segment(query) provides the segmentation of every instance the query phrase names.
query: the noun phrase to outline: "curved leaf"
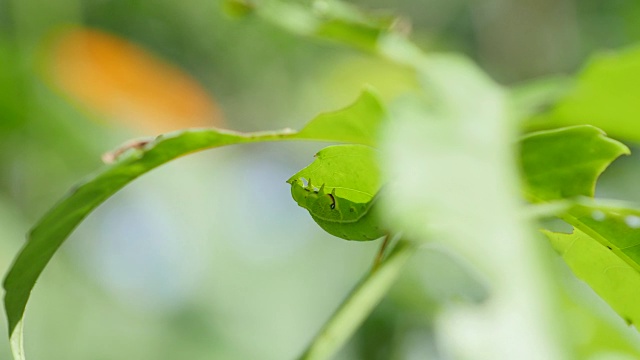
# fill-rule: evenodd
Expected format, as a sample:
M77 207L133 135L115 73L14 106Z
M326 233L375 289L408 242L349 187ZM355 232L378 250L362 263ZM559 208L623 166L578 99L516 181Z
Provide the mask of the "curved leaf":
M331 141L376 146L380 129L380 125L384 122L386 115L379 99L373 95L373 90L365 90L355 103L343 110L321 114L311 121L295 135L295 139L308 140L317 140L321 139Z
M314 162L290 178L287 182L291 184L292 197L300 206L308 210L314 220L326 231L335 236L348 240L374 240L383 236L385 232L378 222L373 210L380 187L380 172L378 166L377 151L370 147L359 145L338 145L325 148L318 153Z
M353 105L338 111L319 115L299 132L288 129L269 132L243 133L216 129L189 130L162 135L148 143L141 144L125 152L120 160L100 171L89 179L77 185L34 226L29 235L27 242L15 259L4 281L5 296L4 302L15 359L24 359L20 344L21 332L16 326L21 322L30 293L38 277L59 247L73 230L89 213L117 191L138 177L167 162L181 156L197 151L235 144L258 142L292 140L306 140L359 143L368 145L375 144L378 130L385 116L383 109L376 96L371 91L365 91Z
M629 154L629 149L621 143L609 138L600 130L591 126L583 125L533 133L522 138L520 142L521 154L520 158L526 197L535 202L548 201L579 196L593 197L597 179L610 163L618 157L624 154Z

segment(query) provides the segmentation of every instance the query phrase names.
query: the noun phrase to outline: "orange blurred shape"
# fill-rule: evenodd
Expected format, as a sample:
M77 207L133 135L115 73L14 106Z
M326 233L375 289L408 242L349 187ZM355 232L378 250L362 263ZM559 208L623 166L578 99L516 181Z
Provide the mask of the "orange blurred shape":
M148 133L161 133L184 128L197 127L220 126L222 121L221 116L213 99L196 81L176 67L164 62L141 48L113 35L92 29L73 28L61 32L55 37L45 62L49 74L55 85L76 101L110 121L121 123L128 127Z

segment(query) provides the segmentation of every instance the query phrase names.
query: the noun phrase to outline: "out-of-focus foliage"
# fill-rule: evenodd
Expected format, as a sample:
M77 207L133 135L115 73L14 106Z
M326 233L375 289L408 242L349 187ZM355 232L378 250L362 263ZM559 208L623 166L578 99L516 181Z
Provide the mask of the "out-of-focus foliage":
M253 358L278 359L296 356L369 264L376 246L333 241L291 203L287 186L281 181L301 167L318 148L293 145L281 148L266 146L224 150L214 157L200 155L158 170L107 203L81 228L42 279L27 317L30 334L26 346L33 358L54 359L126 358L147 359L203 358ZM213 95L229 127L240 131L299 126L318 112L348 103L367 81L378 88L386 101L417 87L411 71L343 48L301 40L252 16L237 22L224 15L220 1L144 2L62 0L48 3L30 0L0 0L0 267L6 268L28 228L74 181L99 167L100 154L133 136L154 135L157 124L123 128L121 119L101 119L104 109L75 108L83 100L55 87L43 70L53 65L52 58L43 57L70 23L92 32L97 29L145 51L199 82L205 93ZM403 0L392 3L360 2L369 9L384 8L381 18L399 11L413 30L413 37L428 50L462 50L503 83L514 83L541 75L576 71L590 53L635 43L640 37L637 27L640 5L633 1L531 0L479 2L430 0L424 1ZM431 273L412 267L340 356L345 359L406 358L416 354L443 355L433 344L433 308L439 292L454 284L446 267L434 267ZM597 342L608 343L580 354L586 358L597 351L633 351L634 338L608 309L596 306L593 294L585 290L569 309L573 325L584 332L572 334L585 350ZM634 197L638 162L623 161L609 169L613 175L598 188L598 194L616 193L620 197ZM89 76L78 80L89 95L104 90ZM212 191L211 188L242 188L242 197ZM600 124L609 134L633 141L630 135ZM0 342L0 358L10 357L5 342ZM575 89L591 89L592 84L579 83ZM189 95L175 90L177 99ZM117 97L104 102L117 104ZM613 109L626 116L626 109ZM172 76L161 72L156 78Z
M614 137L636 142L640 141L640 127L637 120L640 116L640 106L636 100L637 85L640 80L640 49L635 47L619 52L601 54L593 59L580 74L574 86L569 89L565 95L560 98L551 110L530 120L530 125L534 127L553 127L566 125L589 124L599 127Z

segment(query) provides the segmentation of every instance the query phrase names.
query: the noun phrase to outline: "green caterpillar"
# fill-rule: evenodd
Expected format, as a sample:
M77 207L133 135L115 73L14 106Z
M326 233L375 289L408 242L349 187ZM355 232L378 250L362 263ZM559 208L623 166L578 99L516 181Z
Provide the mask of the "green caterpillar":
M316 161L295 175L287 181L291 186L292 196L299 206L307 209L316 223L327 232L342 239L362 241L374 240L384 236L387 232L379 225L375 210L378 196L379 180L375 150L369 147L360 145L339 145L325 148L316 155ZM312 184L311 174L321 179L322 185L318 188Z

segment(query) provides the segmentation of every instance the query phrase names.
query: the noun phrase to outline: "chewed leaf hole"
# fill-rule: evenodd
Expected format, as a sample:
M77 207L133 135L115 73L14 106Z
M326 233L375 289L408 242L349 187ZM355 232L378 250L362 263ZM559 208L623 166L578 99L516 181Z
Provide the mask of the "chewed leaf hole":
M303 178L299 178L299 179L302 183L303 187L305 187L305 188L309 185L309 181L305 178L301 177Z

